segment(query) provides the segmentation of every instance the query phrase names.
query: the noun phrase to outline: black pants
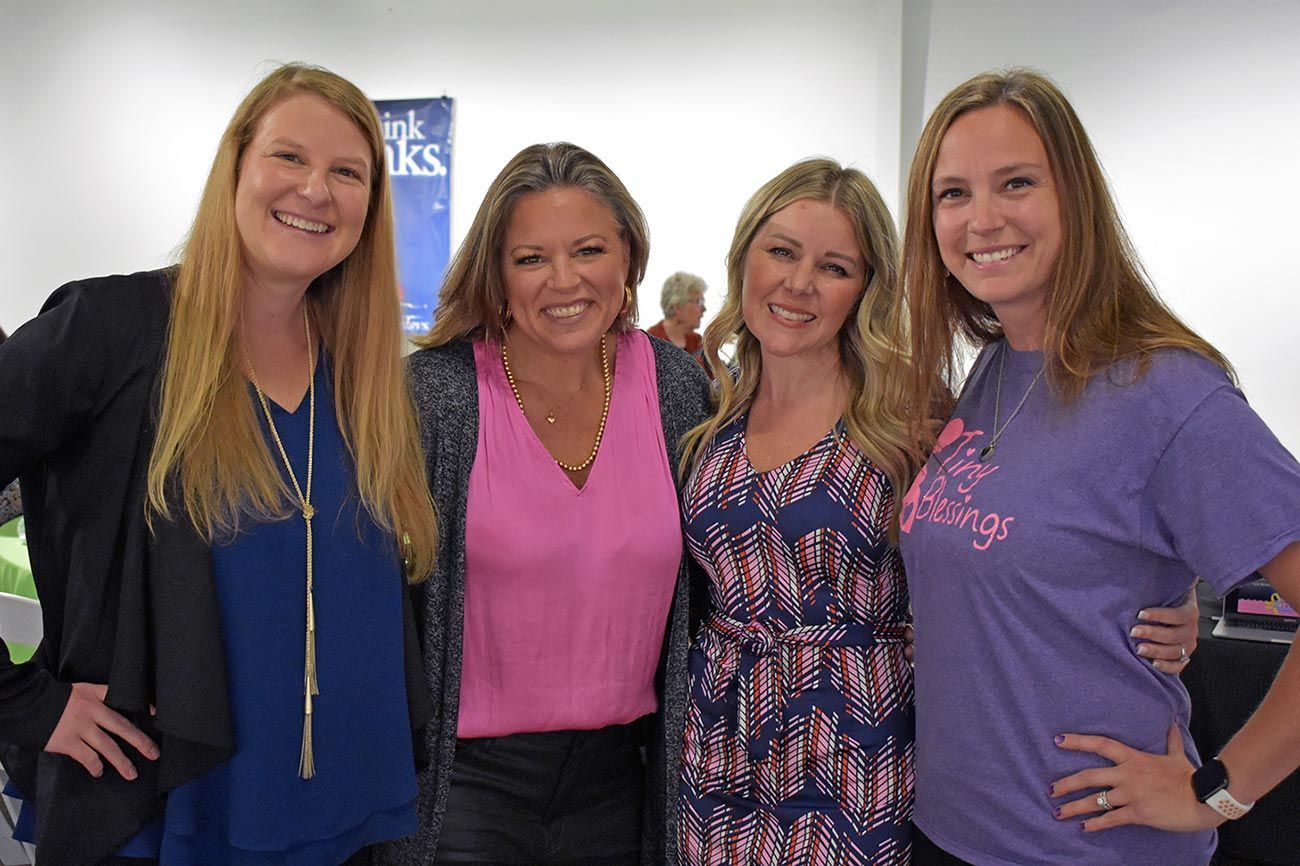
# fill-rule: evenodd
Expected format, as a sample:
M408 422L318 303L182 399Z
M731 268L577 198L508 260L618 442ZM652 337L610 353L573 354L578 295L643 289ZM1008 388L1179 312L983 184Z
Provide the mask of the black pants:
M912 853L911 866L972 866L966 861L962 860L941 849L914 825L913 830Z
M644 790L644 772L639 723L590 731L567 731L520 734L496 738L463 740L458 743L446 812L436 850L435 863L638 864Z

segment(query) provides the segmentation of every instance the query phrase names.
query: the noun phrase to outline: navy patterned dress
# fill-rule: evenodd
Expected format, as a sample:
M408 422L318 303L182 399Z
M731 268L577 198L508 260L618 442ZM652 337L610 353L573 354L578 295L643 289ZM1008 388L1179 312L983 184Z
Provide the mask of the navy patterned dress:
M746 415L719 432L687 484L683 495L688 547L710 577L711 614L692 646L679 818L680 857L687 864L763 864L907 864L910 858L914 729L912 673L902 651L908 604L901 557L885 536L894 498L888 480L853 444L841 424L801 456L766 473L754 471L745 448Z

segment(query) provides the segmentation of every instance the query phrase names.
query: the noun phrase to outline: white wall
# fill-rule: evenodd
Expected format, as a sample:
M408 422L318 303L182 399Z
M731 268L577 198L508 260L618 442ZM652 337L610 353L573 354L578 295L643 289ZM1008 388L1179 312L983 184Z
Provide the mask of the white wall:
M794 9L779 0L658 0L654 3L502 0L349 2L86 0L40 3L0 0L0 244L0 323L10 329L35 313L48 293L68 279L163 265L187 228L220 131L241 96L275 61L302 60L323 64L351 78L374 98L455 97L452 240L458 244L489 182L513 153L536 141L568 139L595 151L618 172L648 214L652 238L650 269L639 305L645 325L659 320L658 290L667 274L683 269L701 274L710 285L709 308L717 310L724 288L723 258L742 203L760 184L796 158L823 153L855 164L877 177L892 206L898 184L898 24L902 0L811 0Z
M1045 69L1063 86L1089 132L1107 170L1128 229L1163 297L1192 327L1217 346L1237 367L1247 398L1293 454L1300 454L1300 272L1294 263L1300 235L1296 219L1300 148L1300 3L1293 0L1092 0L1088 3L1015 0L932 0L925 91L926 114L951 87L989 67L1022 64Z
M453 243L458 241L488 182L510 155L535 140L570 139L597 152L622 176L649 216L653 238L650 271L640 300L643 323L656 322L658 285L675 269L695 270L710 283L709 307L718 308L723 282L722 258L742 202L759 184L794 159L819 152L856 164L872 174L890 206L897 206L900 157L907 157L920 121L946 90L980 69L1022 62L1046 69L1066 88L1094 138L1137 246L1169 303L1238 365L1248 397L1293 452L1300 453L1300 404L1294 398L1300 281L1286 251L1294 248L1293 176L1300 161L1300 4L1294 0L1092 0L803 0L662 0L658 2L339 0L239 0L165 3L148 0L0 1L0 323L10 329L33 314L49 291L71 278L159 266L185 232L219 132L240 97L275 61L299 59L324 64L350 77L377 99L451 94L457 101L453 186Z

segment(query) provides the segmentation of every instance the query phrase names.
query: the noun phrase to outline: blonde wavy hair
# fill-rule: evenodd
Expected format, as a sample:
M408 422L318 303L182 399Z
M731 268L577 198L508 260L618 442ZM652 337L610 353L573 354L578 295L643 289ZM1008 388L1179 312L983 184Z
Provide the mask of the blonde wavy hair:
M684 439L681 472L688 473L700 459L717 432L746 411L754 400L762 374L761 344L745 325L743 314L744 267L751 243L765 222L780 210L802 199L824 202L840 210L849 220L869 272L863 290L838 334L840 365L849 387L849 401L843 417L850 439L888 478L895 493L895 516L889 537L896 538L897 511L906 482L923 461L924 455L912 446L905 402L903 366L899 364L897 234L885 202L864 173L821 157L797 162L764 184L744 206L727 257L727 295L719 312L704 332L703 349L720 388L715 416L690 431ZM722 346L734 342L735 378L719 356Z
M239 361L239 337L244 265L234 206L241 157L267 111L292 94L316 94L349 116L368 143L372 165L368 216L356 247L343 262L311 283L306 298L320 338L331 357L338 421L355 467L358 495L376 523L402 540L408 575L417 580L432 572L438 530L401 357L399 292L394 251L394 229L382 131L374 106L357 87L329 70L291 63L269 73L240 103L222 136L174 277L157 430L148 470L148 512L170 520L179 509L209 541L234 533L242 518L275 519L290 514L291 496L265 442Z
M1033 125L1043 143L1059 195L1063 245L1050 279L1044 347L1048 379L1056 393L1068 402L1080 396L1090 377L1123 358L1136 358L1141 376L1153 352L1178 347L1201 354L1234 376L1231 365L1215 348L1185 325L1160 299L1142 265L1121 222L1098 157L1075 111L1058 87L1043 73L1022 67L979 74L949 92L932 113L922 133L908 179L903 272L910 337L909 403L919 407L952 406L947 395L954 393L963 370L962 350L1000 340L1004 334L991 306L971 295L943 265L933 226L934 198L932 183L940 145L952 122L965 113L1004 104L1018 111ZM924 448L932 445L936 429L926 412L913 414L913 431Z
M506 293L502 272L504 235L515 206L524 195L556 188L578 188L592 195L610 208L629 251L628 295L631 299L615 319L613 331L625 331L635 327L637 312L637 288L644 278L649 252L649 233L643 213L618 176L597 156L569 142L533 144L514 156L491 183L465 237L448 266L441 290L435 320L430 332L414 341L422 347L435 347L463 338L504 337Z

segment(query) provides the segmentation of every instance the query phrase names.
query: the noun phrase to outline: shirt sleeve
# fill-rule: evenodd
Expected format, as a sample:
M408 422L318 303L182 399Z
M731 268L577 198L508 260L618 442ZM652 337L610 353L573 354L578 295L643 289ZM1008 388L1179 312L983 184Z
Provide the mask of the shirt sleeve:
M101 317L94 312L95 302L81 284L73 283L61 288L47 302L41 313L0 345L0 459L0 487L7 484L68 441L111 400L113 394L106 381L111 364L106 356L110 345Z
M1300 465L1252 409L1241 392L1227 384L1212 391L1190 412L1159 458L1144 492L1146 514L1150 516L1144 528L1152 548L1181 559L1222 595L1272 559L1292 542L1300 541Z
M108 354L110 343L101 317L94 312L95 302L83 285L73 283L55 292L38 316L23 326L0 346L0 483L0 487L36 468L41 460L74 440L79 430L92 421L113 396ZM70 687L33 661L14 665L4 642L0 639L0 728L4 741L28 748L43 748L58 721L70 695Z

